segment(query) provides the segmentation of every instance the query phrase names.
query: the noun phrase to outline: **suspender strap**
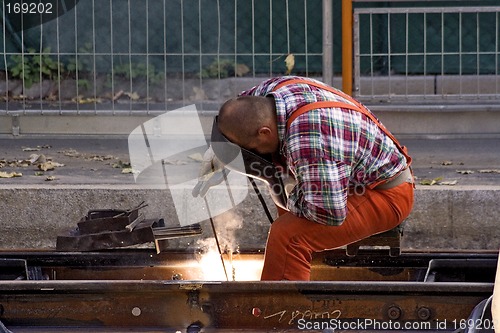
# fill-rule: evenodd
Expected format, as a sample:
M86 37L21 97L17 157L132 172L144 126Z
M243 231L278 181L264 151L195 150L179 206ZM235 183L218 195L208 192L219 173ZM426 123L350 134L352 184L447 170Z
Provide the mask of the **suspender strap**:
M299 116L311 110L323 108L343 108L355 110L359 112L363 113L362 109L358 108L358 107L348 103L343 102L329 101L320 101L318 102L310 103L303 106L293 112L287 121L286 128L288 129L293 121Z
M287 121L286 128L288 129L293 121L299 116L311 110L323 108L344 108L356 111L362 113L374 122L394 143L401 153L406 157L408 167L411 163L411 158L407 153L406 147L400 145L398 141L380 122L366 107L359 102L355 100L350 96L336 89L317 82L309 81L301 79L290 79L279 84L272 90L275 91L287 85L294 84L305 84L316 87L320 89L326 90L351 102L352 104L344 102L334 101L321 101L307 104L294 111L293 113Z

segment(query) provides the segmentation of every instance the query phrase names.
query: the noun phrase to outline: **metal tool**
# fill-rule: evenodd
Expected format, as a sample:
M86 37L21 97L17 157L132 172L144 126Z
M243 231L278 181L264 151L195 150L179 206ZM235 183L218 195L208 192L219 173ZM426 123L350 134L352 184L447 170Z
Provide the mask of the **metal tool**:
M56 249L59 251L93 251L113 248L117 248L151 242L154 242L157 252L161 251L160 241L176 238L198 235L202 233L201 227L198 224L186 227L166 227L164 219L144 219L143 214L139 214L139 209L148 206L143 202L134 208L126 210L107 209L99 210L90 210L77 224L77 228L69 231L57 237Z
M220 245L212 216L206 197L204 197L204 201L207 209L207 214L208 212L210 222L214 236L219 254L227 281L229 281L229 280L226 268L225 263Z

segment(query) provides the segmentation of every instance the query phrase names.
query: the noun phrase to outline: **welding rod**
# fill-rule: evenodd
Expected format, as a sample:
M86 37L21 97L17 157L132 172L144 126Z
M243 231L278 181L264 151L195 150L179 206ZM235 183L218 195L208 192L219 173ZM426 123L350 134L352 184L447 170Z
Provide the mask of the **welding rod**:
M229 281L225 264L223 257L223 256L216 231L214 224L214 223L206 197L204 197L205 204L206 206L214 236L218 250L222 264L226 278L227 281Z

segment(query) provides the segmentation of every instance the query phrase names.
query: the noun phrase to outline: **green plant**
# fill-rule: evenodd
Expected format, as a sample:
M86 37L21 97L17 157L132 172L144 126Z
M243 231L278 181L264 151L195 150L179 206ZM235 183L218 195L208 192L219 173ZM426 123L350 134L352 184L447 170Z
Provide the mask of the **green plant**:
M202 70L200 74L201 78L224 78L233 76L237 76L239 77L243 76L249 72L250 68L244 64L240 63L236 63L234 60L228 59L216 59L207 67Z
M126 63L122 64L116 64L113 68L115 75L122 76L128 79L134 79L138 78L147 79L149 83L156 84L160 83L163 79L163 74L159 72L156 72L154 65L150 64L148 67L145 63Z
M87 42L83 47L79 48L78 54L82 55L77 57L76 55L68 60L66 67L66 71L73 73L92 72L94 63L92 59L88 55L93 53L92 44Z
M42 53L36 53L36 49L30 48L27 53L19 55L14 55L10 58L14 65L10 69L10 75L14 78L22 79L26 88L30 88L34 83L38 83L42 79L55 79L62 69L59 63L52 58L49 54L50 52L50 48L43 49Z

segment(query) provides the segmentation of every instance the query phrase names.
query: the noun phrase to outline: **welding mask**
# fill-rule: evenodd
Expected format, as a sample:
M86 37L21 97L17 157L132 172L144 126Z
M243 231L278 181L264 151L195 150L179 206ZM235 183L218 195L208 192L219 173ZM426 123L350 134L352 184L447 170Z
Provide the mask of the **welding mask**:
M228 169L265 182L269 186L271 197L276 205L283 209L287 210L286 205L287 197L281 173L275 166L270 155L260 155L248 150L233 143L226 138L220 131L218 125L218 117L216 116L213 123L211 138L211 145L215 155L225 166ZM243 160L243 167L234 167L241 164L231 162L238 158L240 154Z

